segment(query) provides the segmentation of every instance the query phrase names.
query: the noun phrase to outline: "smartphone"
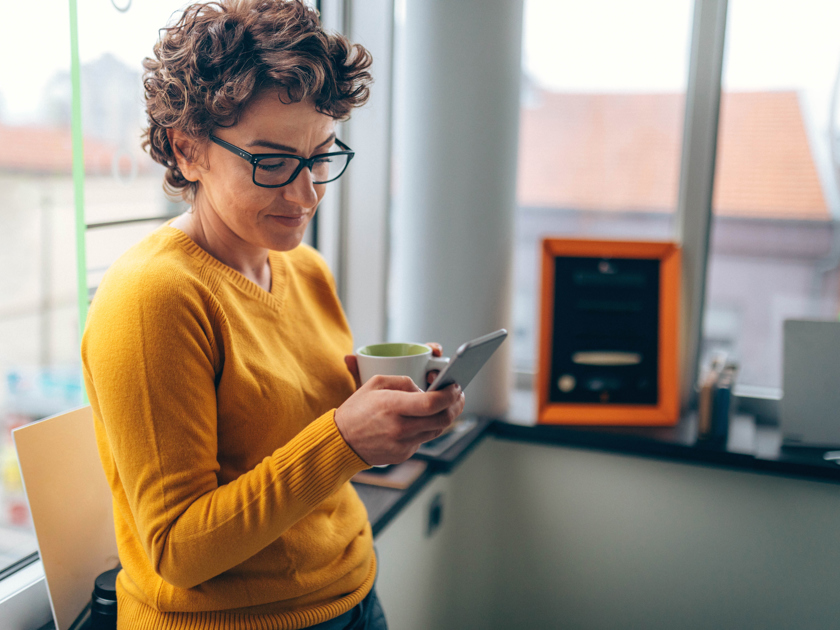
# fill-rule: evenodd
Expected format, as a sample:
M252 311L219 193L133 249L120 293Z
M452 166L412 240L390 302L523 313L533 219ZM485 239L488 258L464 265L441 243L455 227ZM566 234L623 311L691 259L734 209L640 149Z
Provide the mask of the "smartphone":
M508 334L504 328L494 332L472 340L461 345L446 367L441 371L433 382L428 386L427 391L433 391L444 388L453 383L457 383L463 391L481 368L506 338Z

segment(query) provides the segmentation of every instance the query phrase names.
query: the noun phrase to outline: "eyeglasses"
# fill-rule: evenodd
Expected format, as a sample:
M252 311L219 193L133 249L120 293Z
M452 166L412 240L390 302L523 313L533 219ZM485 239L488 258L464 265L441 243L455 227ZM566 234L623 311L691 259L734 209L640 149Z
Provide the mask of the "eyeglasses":
M309 168L313 179L312 184L325 184L335 180L341 176L355 154L348 146L336 138L334 143L343 150L314 155L310 159L290 154L252 154L211 134L210 139L218 145L241 157L253 165L252 182L260 187L277 188L290 184L297 177L304 167Z

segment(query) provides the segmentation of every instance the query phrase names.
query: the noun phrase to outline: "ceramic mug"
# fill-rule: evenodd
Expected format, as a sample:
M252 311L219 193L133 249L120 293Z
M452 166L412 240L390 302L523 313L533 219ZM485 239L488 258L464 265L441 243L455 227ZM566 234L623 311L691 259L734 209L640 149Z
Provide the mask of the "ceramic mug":
M403 375L408 376L423 390L427 389L426 373L431 370L442 370L449 362L449 357L432 357L432 350L428 345L413 343L382 343L361 347L355 352L359 369L359 373L362 384L375 375Z

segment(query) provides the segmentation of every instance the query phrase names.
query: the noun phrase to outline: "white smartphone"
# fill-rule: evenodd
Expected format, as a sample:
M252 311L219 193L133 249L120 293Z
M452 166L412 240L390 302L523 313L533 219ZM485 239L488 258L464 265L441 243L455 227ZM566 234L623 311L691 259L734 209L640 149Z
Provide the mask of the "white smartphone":
M463 391L481 368L506 338L508 334L504 328L467 342L460 346L448 364L428 387L426 391L434 391L445 387L453 383L457 383Z

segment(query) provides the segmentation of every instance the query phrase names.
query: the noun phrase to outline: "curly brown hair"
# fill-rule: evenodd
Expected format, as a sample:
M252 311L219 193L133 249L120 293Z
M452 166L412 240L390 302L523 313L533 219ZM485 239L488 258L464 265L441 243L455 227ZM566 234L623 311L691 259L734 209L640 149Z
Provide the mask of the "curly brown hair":
M154 47L154 58L145 58L143 77L148 125L143 134L143 146L154 160L167 167L164 187L169 194L189 201L194 198L198 184L185 179L178 166L166 131L172 127L204 143L215 127L235 125L243 109L258 92L267 87L277 87L280 100L290 103L310 99L318 111L339 120L346 119L353 108L365 104L369 95L371 55L362 45L350 43L344 36L322 31L317 13L299 0L220 0L207 4L189 5L175 24L162 29L160 39Z

